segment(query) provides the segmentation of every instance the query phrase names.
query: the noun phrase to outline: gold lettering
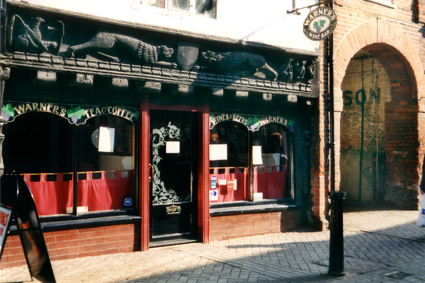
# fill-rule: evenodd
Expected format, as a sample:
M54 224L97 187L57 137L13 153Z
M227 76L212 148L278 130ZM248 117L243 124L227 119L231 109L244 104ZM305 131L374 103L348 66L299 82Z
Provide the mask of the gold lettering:
M52 112L57 115L59 115L58 111L59 109L60 108L56 105L54 105L53 108Z
M15 111L19 114L18 115L25 113L25 105L20 105L16 107L14 107Z

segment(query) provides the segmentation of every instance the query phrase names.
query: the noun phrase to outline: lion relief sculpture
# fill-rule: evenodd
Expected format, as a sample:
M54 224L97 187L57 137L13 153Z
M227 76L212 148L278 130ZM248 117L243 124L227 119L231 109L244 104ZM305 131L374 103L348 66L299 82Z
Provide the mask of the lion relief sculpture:
M212 69L224 73L237 69L241 66L241 70L238 74L242 76L250 75L255 73L255 71L264 70L268 71L273 78L273 80L277 80L278 74L272 67L270 67L267 63L264 57L260 55L246 52L219 52L207 51L201 53L204 60L208 62L206 66L195 66L195 69ZM250 72L242 68L241 65L248 62L249 67L256 69L254 72Z
M173 62L162 61L158 59L162 57L166 59L170 58L174 52L173 48L168 47L164 45L156 46L132 37L120 34L99 32L88 41L79 45L69 46L67 54L70 57L80 56L89 54L95 57L116 62L120 62L121 58L116 56L122 56L125 54L133 60L139 61L141 63L163 66L167 66L172 68L176 68L177 64Z

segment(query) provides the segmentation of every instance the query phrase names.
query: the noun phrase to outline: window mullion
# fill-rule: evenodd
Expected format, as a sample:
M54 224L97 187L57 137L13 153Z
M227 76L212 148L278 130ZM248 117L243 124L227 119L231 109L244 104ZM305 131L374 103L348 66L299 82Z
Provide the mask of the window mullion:
M77 157L77 126L73 124L73 158L72 156L73 163L72 168L73 172L72 176L73 184L73 210L72 214L77 216L77 212L78 188L78 181L77 162L78 162Z

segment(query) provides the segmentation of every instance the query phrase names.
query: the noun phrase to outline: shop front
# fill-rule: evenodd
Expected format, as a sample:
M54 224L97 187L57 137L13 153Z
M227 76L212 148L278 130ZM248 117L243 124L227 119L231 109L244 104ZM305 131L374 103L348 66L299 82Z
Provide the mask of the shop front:
M186 37L151 29L139 30L130 27L62 14L10 5L7 10L1 65L4 86L2 111L4 140L2 154L6 174L15 172L21 175L32 192L43 227L51 260L119 252L147 250L151 247L196 241L206 243L213 240L265 233L289 231L302 225L310 208L309 132L314 122L310 116L318 101L318 66L317 53L289 52L276 48L241 45L232 42ZM16 231L12 225L0 266L13 266L25 263Z

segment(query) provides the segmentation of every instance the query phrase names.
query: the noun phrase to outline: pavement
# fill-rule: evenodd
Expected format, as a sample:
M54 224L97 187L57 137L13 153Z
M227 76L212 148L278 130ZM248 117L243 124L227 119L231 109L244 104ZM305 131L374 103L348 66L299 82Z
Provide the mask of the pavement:
M344 214L344 257L345 277L328 276L329 244L330 231L316 232L302 230L293 232L277 233L212 242L205 244L197 243L165 247L153 248L145 252L123 253L65 260L52 261L56 282L107 282L210 283L283 282L425 282L425 228L416 227L418 212L410 210L398 210L375 207L373 211L367 208L346 210ZM36 280L31 281L27 266L0 270L0 282L39 282Z

